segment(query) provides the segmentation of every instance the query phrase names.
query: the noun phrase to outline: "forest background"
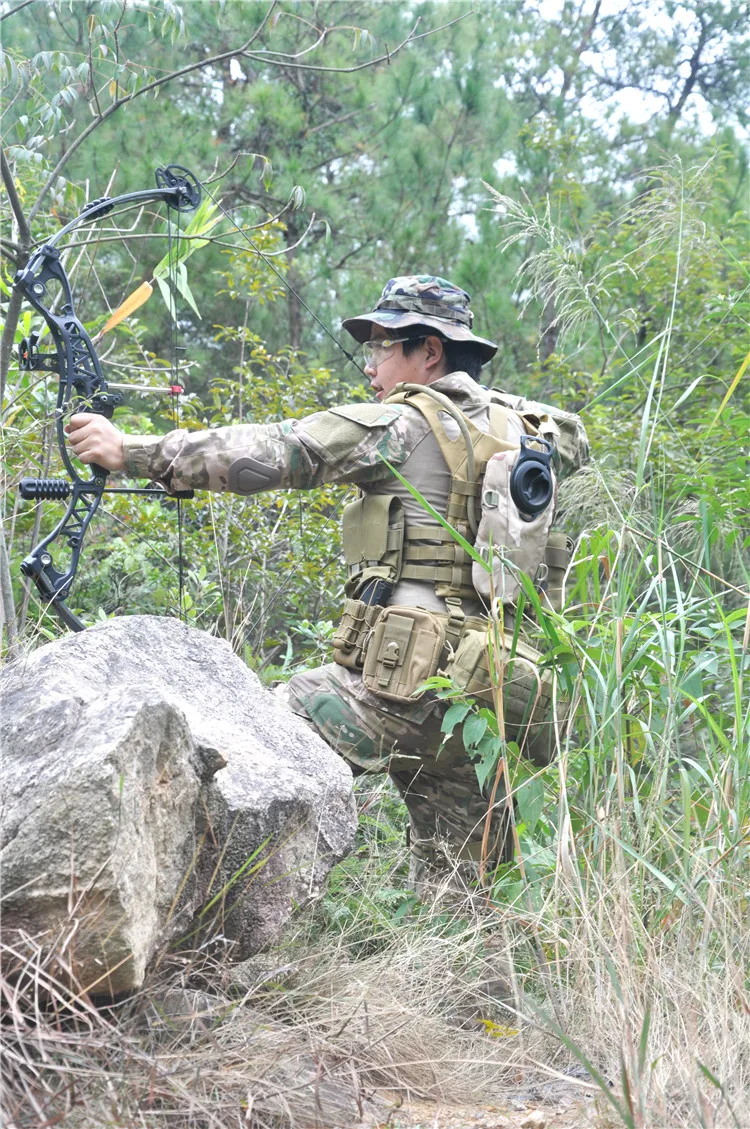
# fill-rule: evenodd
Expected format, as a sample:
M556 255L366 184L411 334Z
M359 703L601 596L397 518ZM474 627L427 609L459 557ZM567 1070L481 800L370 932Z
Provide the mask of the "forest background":
M100 340L108 379L161 387L180 378L179 424L191 428L294 417L367 394L360 376L310 313L340 337L340 318L371 308L387 278L412 271L442 274L470 291L478 331L500 343L484 382L583 414L595 458L561 493L561 520L577 546L563 615L537 610L551 668L578 708L556 765L533 775L504 748L491 713L465 704L464 737L486 775L503 761L517 794L519 861L496 874L491 896L530 998L547 1001L536 1027L563 1052L583 1060L614 1114L626 1124L749 1124L747 877L750 793L747 686L750 499L748 456L748 201L749 7L739 0L425 3L10 2L1 5L3 48L2 398L4 491L0 556L5 652L10 658L60 631L19 582L19 562L60 511L20 501L15 485L22 474L57 474L51 424L55 381L18 369L13 348L39 321L10 285L32 248L97 197L151 186L155 167L175 162L193 170L222 207L208 199L182 243L184 273ZM85 620L131 613L183 614L197 626L222 634L264 679L275 680L326 658L343 590L337 522L346 491L326 488L307 496L268 494L252 500L201 495L175 511L139 498L110 499L89 530L70 602ZM341 868L315 926L327 937L338 929L352 960L373 959L446 926L405 894L399 843L403 814L389 791L364 795L363 850ZM75 232L66 254L79 314L93 336L139 283L165 275L169 227L163 211L149 207ZM132 392L115 418L129 431L167 431L176 419L164 396ZM451 961L488 938L454 929ZM505 1057L528 1065L528 1043Z

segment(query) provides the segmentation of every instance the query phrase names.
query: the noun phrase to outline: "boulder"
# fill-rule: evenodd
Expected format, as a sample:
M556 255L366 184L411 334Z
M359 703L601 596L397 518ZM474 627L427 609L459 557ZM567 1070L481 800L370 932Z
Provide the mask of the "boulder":
M43 646L5 669L0 677L2 764L0 861L3 881L3 934L64 934L67 957L81 986L110 995L141 985L149 960L165 939L193 928L196 945L211 940L242 960L277 938L293 909L316 897L329 871L352 847L356 821L350 769L330 748L261 683L224 641L171 619L137 615L112 620Z

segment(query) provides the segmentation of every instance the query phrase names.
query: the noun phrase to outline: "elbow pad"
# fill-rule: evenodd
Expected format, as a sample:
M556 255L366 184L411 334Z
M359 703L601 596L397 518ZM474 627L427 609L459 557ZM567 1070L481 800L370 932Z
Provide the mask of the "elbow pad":
M227 487L230 492L240 495L250 495L280 486L281 472L279 468L265 464L251 457L242 457L233 461L228 470Z

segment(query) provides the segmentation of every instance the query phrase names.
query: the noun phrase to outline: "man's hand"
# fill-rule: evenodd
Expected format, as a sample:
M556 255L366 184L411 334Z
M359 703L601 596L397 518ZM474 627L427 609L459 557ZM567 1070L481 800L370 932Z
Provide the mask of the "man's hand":
M65 428L73 452L80 461L86 464L94 463L110 471L118 471L124 469L123 437L116 427L105 417L99 414L77 413L71 416Z

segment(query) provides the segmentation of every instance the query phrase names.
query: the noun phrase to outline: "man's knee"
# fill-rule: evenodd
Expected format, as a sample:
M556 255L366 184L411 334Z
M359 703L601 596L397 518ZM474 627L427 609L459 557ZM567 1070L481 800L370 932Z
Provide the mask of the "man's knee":
M283 694L279 695L294 713L301 717L348 763L354 774L381 772L387 769L391 748L387 736L378 734L377 725L352 692L350 681L353 676L340 667L329 665L293 676L286 685Z

